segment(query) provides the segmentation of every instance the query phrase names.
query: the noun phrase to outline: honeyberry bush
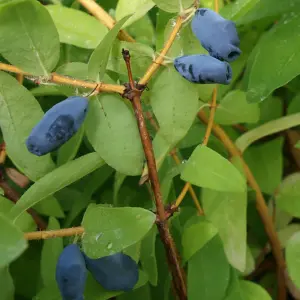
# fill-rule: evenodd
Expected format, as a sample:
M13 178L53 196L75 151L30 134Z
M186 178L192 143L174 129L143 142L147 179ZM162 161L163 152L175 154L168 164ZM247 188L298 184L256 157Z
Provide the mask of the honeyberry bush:
M87 117L82 128L65 144L53 153L38 157L28 152L25 142L34 126L39 122L46 111L69 96L90 94L91 90L52 82L50 72L93 82L120 84L128 82L127 71L121 52L122 47L130 51L133 75L136 80L142 77L153 60L163 47L175 25L176 16L183 11L177 0L96 1L118 21L113 30L109 30L76 1L1 0L0 5L0 46L1 62L15 66L27 73L23 81L13 73L0 71L0 116L1 138L6 148L7 157L2 167L0 206L0 273L1 299L61 299L55 278L56 263L64 247L76 242L89 257L98 258L122 251L133 258L139 265L139 279L133 291L124 293L105 290L88 274L84 299L175 299L163 244L155 225L155 207L149 183L139 184L148 172L134 114L130 102L115 93L102 93L91 98ZM208 115L214 84L192 84L180 76L169 61L183 55L207 53L192 33L190 23L186 22L178 33L165 61L149 82L142 98L143 109L148 117L150 113L154 116L146 121L152 139L163 197L164 205L173 204L186 182L191 182L205 214L198 216L191 194L187 193L179 208L169 220L169 225L187 275L186 279L188 299L245 300L276 299L277 283L274 259L263 224L256 210L256 192L246 184L247 179L239 157L232 157L222 139L211 135L207 146L201 146L207 126L196 117L200 109ZM295 0L239 0L235 1L219 1L220 15L236 22L241 42L242 55L232 63L233 79L229 85L218 85L215 123L220 125L237 147L255 178L266 201L286 259L286 285L291 299L296 298L300 288L300 228L298 220L300 216L300 154L299 145L300 103L299 90L300 2ZM37 226L30 214L25 211L31 208L42 218L50 231L82 225L85 234L34 241L26 241L24 233L38 230ZM121 27L135 39L134 43L119 40L116 35ZM199 6L213 9L213 0L202 0ZM11 203L11 192L21 195L17 204ZM175 148L181 164L177 165L170 153ZM183 10L193 6L193 0L183 0ZM27 182L16 170L24 174L31 182ZM153 125L154 118L159 126L158 130Z

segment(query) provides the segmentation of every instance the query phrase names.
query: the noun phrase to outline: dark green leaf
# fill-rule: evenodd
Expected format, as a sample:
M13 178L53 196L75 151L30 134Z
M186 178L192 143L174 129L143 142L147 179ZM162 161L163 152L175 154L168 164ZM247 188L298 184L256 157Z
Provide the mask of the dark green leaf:
M0 281L1 299L4 300L14 300L14 293L15 289L14 287L13 278L12 278L8 267L4 267L0 269Z

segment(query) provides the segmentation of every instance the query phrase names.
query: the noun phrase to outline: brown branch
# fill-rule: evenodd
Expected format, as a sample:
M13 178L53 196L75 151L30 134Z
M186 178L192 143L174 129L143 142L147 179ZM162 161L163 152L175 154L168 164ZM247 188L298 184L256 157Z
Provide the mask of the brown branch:
M165 215L165 211L157 172L155 158L151 141L146 125L142 109L141 101L140 100L142 91L136 89L132 84L131 78L132 78L131 70L129 67L128 72L128 76L131 82L131 89L127 94L127 98L131 100L137 121L140 136L146 159L149 172L149 177L154 196L158 220L157 225L161 240L164 245L167 257L169 268L172 274L174 287L180 300L187 300L187 293L184 272L180 265L179 256L172 237L170 233L168 223ZM130 63L130 57L129 52L123 52L123 56L127 66Z
M47 239L60 237L64 237L78 235L82 235L84 232L84 228L80 226L78 227L68 228L57 230L44 231L30 232L24 234L24 238L27 240L34 240Z
M7 182L2 179L0 181L0 187L3 189L5 197L15 203L20 199L20 197L19 193L12 188ZM45 230L47 227L47 225L42 218L38 215L34 209L31 208L27 210L27 213L29 213L36 224L40 230Z
M98 92L115 92L121 94L123 94L124 90L124 86L118 85L109 84L101 83L90 82L61 75L55 73L51 73L47 81L59 84L68 85L79 87L94 89ZM22 74L31 78L36 78L37 83L38 82L39 76L35 76L16 67L15 66L2 63L0 63L0 70L2 70L18 74Z
M109 29L112 29L116 23L114 19L99 5L93 0L78 0L78 2L82 5L93 15L104 25ZM121 40L127 41L130 42L135 42L135 41L126 31L122 30L121 29L117 37ZM127 4L130 5L130 3Z
M139 82L140 85L146 85L150 79L157 70L164 60L164 58L171 47L181 27L183 22L183 18L180 16L178 16L174 27L162 51L161 52L152 64L151 64L146 72Z
M271 245L273 254L276 261L277 266L278 288L278 299L282 300L286 300L286 291L284 273L286 267L284 258L282 253L281 248L280 242L271 217L269 214L267 204L266 206L265 200L260 188L247 164L244 160L240 152L225 132L219 125L213 124L212 129L213 133L219 138L232 156L236 156L240 158L242 162L243 166L249 185L253 188L256 193L256 207L264 226L267 235ZM207 124L208 120L204 112L200 111L198 114L199 118L205 123Z
M188 186L188 190L197 209L198 215L204 215L203 209L201 207L198 199L192 186L188 181L185 185L185 186L187 185ZM145 114L150 123L155 130L157 131L159 130L159 126L158 125L154 119L150 111L147 111ZM177 154L176 153L176 148L174 148L170 153L170 154L177 165L180 165L181 163L181 162ZM177 204L177 201L176 202Z

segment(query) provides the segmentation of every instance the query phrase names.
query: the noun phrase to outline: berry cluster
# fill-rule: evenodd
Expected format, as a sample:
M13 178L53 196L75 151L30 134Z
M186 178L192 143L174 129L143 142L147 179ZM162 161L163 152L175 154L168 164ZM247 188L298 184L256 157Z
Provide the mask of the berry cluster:
M209 55L193 55L177 57L174 61L174 67L183 77L193 83L208 84L216 83L223 84L229 84L232 78L232 70L228 62L231 62L237 59L241 53L239 46L240 42L234 22L225 19L211 9L202 8L197 10L191 24L192 30L194 34L198 39L203 47L209 52Z
M33 129L26 141L27 150L32 153L38 156L42 156L59 148L71 138L78 130L82 124L86 116L88 107L88 99L83 97L73 96L55 105L48 111L47 111L42 119Z
M129 291L133 289L138 280L138 266L134 260L129 256L122 253L118 253L97 259L92 259L86 256L79 248L76 244L72 244L65 247L58 260L56 268L56 280L63 300L84 300L84 295L83 297L87 276L87 270L89 270L96 281L107 290L114 291Z

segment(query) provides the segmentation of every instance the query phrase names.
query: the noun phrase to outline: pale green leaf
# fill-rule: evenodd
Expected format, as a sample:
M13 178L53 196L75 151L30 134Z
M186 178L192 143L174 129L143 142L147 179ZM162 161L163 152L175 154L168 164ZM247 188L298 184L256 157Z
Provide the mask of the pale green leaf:
M254 103L248 103L246 99L246 93L240 90L233 90L226 95L220 102L217 108L215 116L215 122L219 124L226 125L230 125L238 123L255 123L259 121L260 112L259 105Z
M223 192L207 189L202 189L202 198L203 208L208 219L218 230L224 246L224 250L230 264L240 271L243 272L246 266L246 249L247 245L246 241L247 235L247 217L246 213L247 203L247 190L238 193L230 192Z
M181 10L183 8L188 8L192 6L193 4L193 0L154 0L155 4L161 9L167 12L181 12ZM181 3L182 5L182 8L181 7Z
M298 288L300 288L300 250L300 232L297 232L290 238L287 244L286 249L286 255L287 269L290 277L293 282L296 286Z
M116 208L92 204L87 208L81 225L85 228L85 233L82 240L83 249L88 256L92 258L98 258L116 253L136 243L142 239L152 227L155 221L155 214L145 209L134 207L128 207Z
M188 226L188 223L185 227L182 234L183 257L185 261L189 260L196 252L204 247L219 231L215 228L213 224L199 217L198 216L194 223Z
M98 154L94 152L94 153L87 154L75 160L69 162L56 169L40 179L25 192L16 204L11 211L11 216L16 219L26 210L35 204L52 195L63 188L95 170L100 167L105 163Z
M116 13L115 17L118 21L122 19L124 17L128 15L132 15L129 19L124 25L123 27L126 27L138 20L146 14L155 4L152 0L131 0L130 5L129 4L127 0L119 0L116 9Z
M1 299L4 300L13 300L15 299L14 295L15 289L13 279L9 271L9 269L7 266L0 269L0 281Z
M299 172L290 175L285 178L280 185L278 191L278 193L276 193L275 202L276 200L276 206L282 210L296 217L300 217L300 203L299 199L300 193L300 174Z
M205 188L213 189L217 191L240 192L244 192L246 189L246 182L240 173L233 164L232 164L218 153L205 146L199 145L193 152L186 164L182 172L181 177L184 180L198 186Z
M26 88L22 86L12 77L6 73L0 71L0 79L1 83L0 90L0 125L6 145L7 153L10 158L20 171L22 172L32 180L35 181L37 180L52 170L55 166L51 159L50 154L40 157L31 154L27 149L25 142L34 126L42 119L43 113L37 101Z
M104 37L107 34L108 30L102 23L92 16L82 11L70 8L60 5L48 5L46 6L55 24L59 34L60 42L73 45L79 47L85 48L92 49L96 48L99 43Z
M60 53L60 47L58 33L47 9L40 2L30 0L9 5L2 7L0 11L0 52L10 63L19 67L25 71L33 74L47 76L54 68L58 61Z
M241 18L257 4L261 0L237 0L239 1L232 2L221 9L220 13L224 18L229 19L235 21Z
M249 281L240 280L239 283L242 295L244 300L272 300L268 292L259 285Z
M105 161L109 165L121 173L127 175L140 175L143 164L144 155L137 126L136 120L130 106L128 105L117 95L103 94L103 95L91 98L91 101L88 114L85 123L86 136L93 147Z

